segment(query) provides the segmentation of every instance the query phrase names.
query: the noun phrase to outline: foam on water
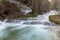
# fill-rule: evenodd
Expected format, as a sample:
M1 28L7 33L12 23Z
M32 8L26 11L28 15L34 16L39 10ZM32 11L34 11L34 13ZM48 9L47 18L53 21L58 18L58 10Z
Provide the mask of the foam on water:
M6 22L7 21L7 19L3 21L0 21L0 40L57 40L57 36L55 32L51 31L50 27L54 27L52 26L52 23L49 22L48 17L50 15L51 15L50 12L46 14L43 15L38 15L37 17L35 17L36 20L32 20L32 18L28 18L31 19L31 20L23 20L22 21L20 20L19 22L18 20L15 20L18 21L17 23L15 21L11 23L10 22ZM44 22L45 22L45 24L47 23L47 25L44 25ZM50 24L49 26L48 23ZM51 12L51 13L54 14ZM54 12L54 13L56 13ZM42 18L40 19L40 18ZM48 22L47 21L48 21ZM51 26L50 26L51 25Z

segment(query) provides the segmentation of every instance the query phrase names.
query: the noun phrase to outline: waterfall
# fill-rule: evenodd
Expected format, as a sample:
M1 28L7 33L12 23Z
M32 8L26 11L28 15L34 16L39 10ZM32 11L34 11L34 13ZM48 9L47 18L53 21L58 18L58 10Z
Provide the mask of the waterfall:
M58 39L56 33L51 30L52 29L50 28L55 26L55 24L50 22L48 18L50 14L51 16L53 14L54 16L56 12L57 13L56 11L49 11L51 12L46 12L48 13L41 15L36 16L38 17L31 18L27 18L27 20L13 20L9 22L7 22L7 19L3 21L0 21L0 40L57 40Z

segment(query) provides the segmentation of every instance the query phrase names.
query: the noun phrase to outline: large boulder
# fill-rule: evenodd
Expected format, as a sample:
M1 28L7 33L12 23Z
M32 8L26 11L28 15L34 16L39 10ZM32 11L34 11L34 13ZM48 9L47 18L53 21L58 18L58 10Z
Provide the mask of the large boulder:
M50 21L56 23L56 24L60 24L60 15L50 15L49 18Z

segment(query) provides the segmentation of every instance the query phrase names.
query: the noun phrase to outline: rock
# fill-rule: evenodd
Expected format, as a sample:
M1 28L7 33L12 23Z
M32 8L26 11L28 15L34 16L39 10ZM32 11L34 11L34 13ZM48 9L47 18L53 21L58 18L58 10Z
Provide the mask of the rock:
M3 4L1 2L0 7L0 16L4 18L6 17L7 13L5 12L7 12L9 8Z
M5 18L8 18L8 19L17 19L17 18L20 19L21 18L31 17L36 15L31 13L32 12L30 8L25 5L24 6L26 6L26 7L23 7L21 3L21 7L20 7L15 3L10 1L0 1L0 16L5 19ZM20 8L22 8L20 9ZM31 14L30 13L31 13Z
M49 18L50 21L56 23L56 24L60 24L60 15L50 15Z
M20 9L17 5L17 4L7 1L1 1L0 6L0 16L3 18L15 18L19 16L21 17L21 16L25 14L21 13Z

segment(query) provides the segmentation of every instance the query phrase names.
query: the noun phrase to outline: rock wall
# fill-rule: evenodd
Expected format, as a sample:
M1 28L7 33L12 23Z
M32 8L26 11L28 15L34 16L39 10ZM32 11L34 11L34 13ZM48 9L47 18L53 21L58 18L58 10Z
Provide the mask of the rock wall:
M9 0L7 1L3 0L3 4L1 0L0 2L0 18L12 18L25 16L23 11L22 13L21 10L21 5L22 5L24 6L25 5L27 8L26 4L24 4L23 3L23 1L20 5L20 2L18 1L22 1L24 0ZM28 17L28 15L31 16L36 16L37 14L41 14L45 12L47 12L54 9L59 10L60 10L60 0L50 0L52 1L44 0L30 0L27 4L29 5L28 8L29 7L33 10L31 11L34 11L34 13L31 13L27 15ZM26 1L27 0L25 0L25 1ZM31 1L31 2L30 3L30 1ZM19 6L18 7L18 5L19 5ZM28 9L28 10L29 10L30 9Z
M0 6L0 16L3 18L8 18L17 17L23 15L23 13L21 13L20 9L15 3L11 3L8 1L1 1Z

